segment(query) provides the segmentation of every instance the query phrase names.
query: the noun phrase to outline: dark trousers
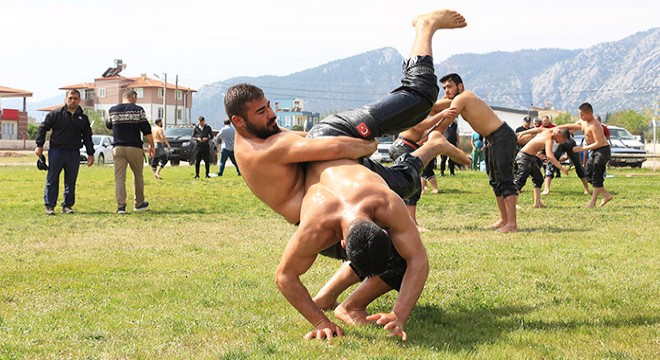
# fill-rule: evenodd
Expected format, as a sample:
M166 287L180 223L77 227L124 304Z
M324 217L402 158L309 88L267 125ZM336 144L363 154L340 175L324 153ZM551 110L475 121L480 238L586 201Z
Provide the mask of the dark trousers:
M55 207L59 193L59 182L60 174L64 169L64 196L62 204L63 207L72 207L75 203L75 192L76 184L80 163L80 154L79 150L75 150L51 148L48 152L48 163L49 167L44 192L44 205L50 207Z
M205 163L205 175L208 176L210 168L210 148L208 144L203 145L198 145L196 153L195 171L195 175L199 177L199 172L200 166L202 159Z
M444 172L446 168L446 164L448 161L448 166L449 170L452 175L455 173L455 163L452 159L445 155L442 155L441 158L440 170L442 175L444 175Z
M222 176L224 171L225 165L228 158L229 158L231 162L236 168L238 175L240 175L240 171L237 164L236 159L235 161L234 151L230 150L222 149L221 152L221 158L219 164L218 176Z

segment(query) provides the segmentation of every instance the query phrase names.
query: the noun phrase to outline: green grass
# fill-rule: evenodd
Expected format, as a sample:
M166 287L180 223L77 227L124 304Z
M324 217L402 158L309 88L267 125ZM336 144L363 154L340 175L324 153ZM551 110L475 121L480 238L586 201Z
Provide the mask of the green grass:
M459 172L457 177L439 178L441 194L423 196L418 209L420 223L431 231L422 234L431 264L430 277L406 327L409 339L405 344L375 326L355 327L344 325L347 336L330 342L302 341L302 336L312 328L283 298L272 279L285 243L295 229L255 199L231 167L225 177L193 181L191 167L168 167L163 171L164 181L156 181L145 168L146 195L151 204L150 212L116 216L112 166L80 168L75 214L45 217L42 198L45 175L33 166L0 166L0 224L0 359L45 358L155 358L286 359L329 358L420 359L453 358L509 359L651 359L660 357L660 177L655 171L610 169L606 185L616 198L604 208L583 209L586 199L574 174L554 180L552 194L544 199L549 209L531 209L531 188L520 195L519 234L500 234L482 229L496 217L495 202L484 173ZM336 261L320 257L302 280L314 294L339 265ZM390 310L397 294L390 292L370 305L371 312Z

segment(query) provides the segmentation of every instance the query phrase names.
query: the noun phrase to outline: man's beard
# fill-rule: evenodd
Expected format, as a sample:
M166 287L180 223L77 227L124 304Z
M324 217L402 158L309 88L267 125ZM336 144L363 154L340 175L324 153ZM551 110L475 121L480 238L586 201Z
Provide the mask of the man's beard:
M271 136L280 132L281 130L276 123L274 128L269 128L267 124L265 128L259 128L248 120L246 120L245 123L247 130L253 135L257 137L262 139L266 139ZM269 118L269 122L277 119L274 117L270 119Z

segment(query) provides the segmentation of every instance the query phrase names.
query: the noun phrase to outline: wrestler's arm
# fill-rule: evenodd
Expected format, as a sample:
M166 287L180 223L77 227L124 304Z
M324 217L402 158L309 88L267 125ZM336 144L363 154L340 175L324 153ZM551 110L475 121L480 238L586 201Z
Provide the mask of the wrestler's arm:
M327 318L321 309L315 304L306 288L301 281L300 276L306 272L313 264L319 250L310 249L310 244L315 244L325 235L319 235L327 232L315 230L316 231L305 230L303 224L294 234L287 245L276 273L276 282L279 289L291 305L316 328L305 335L304 339L315 339L331 338L335 336L343 336L343 330Z
M590 126L586 123L585 126L590 127L591 132L594 142L585 146L578 146L574 147L574 152L587 151L593 150L605 146L609 144L606 139L604 135L602 126L598 123L597 126ZM587 134L587 129L584 129L585 139Z
M379 313L368 316L366 320L373 321L380 325L384 325L384 329L391 331L390 336L401 336L402 340L406 340L407 336L404 330L404 326L423 289L429 270L428 258L417 227L408 215L405 206L401 200L397 202L393 199L392 204L385 213L376 212L376 221L384 226L389 228L392 241L399 254L406 260L407 266L396 302L391 313Z
M565 169L557 159L554 155L553 148L553 141L551 137L550 138L545 140L545 150L546 158L558 169L566 175L568 174L568 170Z
M369 156L377 149L377 142L374 140L366 140L345 136L313 138L302 137L292 132L289 132L277 140L274 150L280 160L289 163L297 163L343 159L356 159Z
M570 124L566 124L558 125L557 128L561 129L565 128L572 132L583 129L582 128L581 124L580 126L580 121L576 122L578 123Z
M444 110L450 107L451 103L452 100L449 99L445 96L436 101L432 107L431 112L430 110L429 116L431 116L435 115L443 110Z

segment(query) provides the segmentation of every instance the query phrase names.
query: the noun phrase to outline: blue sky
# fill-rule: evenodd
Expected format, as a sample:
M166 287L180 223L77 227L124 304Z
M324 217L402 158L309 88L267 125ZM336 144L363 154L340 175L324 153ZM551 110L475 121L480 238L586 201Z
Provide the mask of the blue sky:
M541 2L525 0L501 1L355 0L315 1L274 0L224 1L115 0L110 2L71 0L23 0L1 5L3 30L0 85L32 91L34 96L30 101L37 101L64 94L58 87L74 83L91 81L112 65L114 59L122 59L127 66L122 75L136 76L140 74L167 73L170 80L178 73L180 84L196 89L208 83L236 76L284 75L378 48L392 46L406 56L413 38L411 20L416 14L443 7L459 10L468 20L468 28L440 32L434 39L435 59L439 61L457 53L481 53L552 47L572 49L585 48L599 43L619 40L637 32L660 26L660 1L623 1L600 0L574 1L558 0Z

